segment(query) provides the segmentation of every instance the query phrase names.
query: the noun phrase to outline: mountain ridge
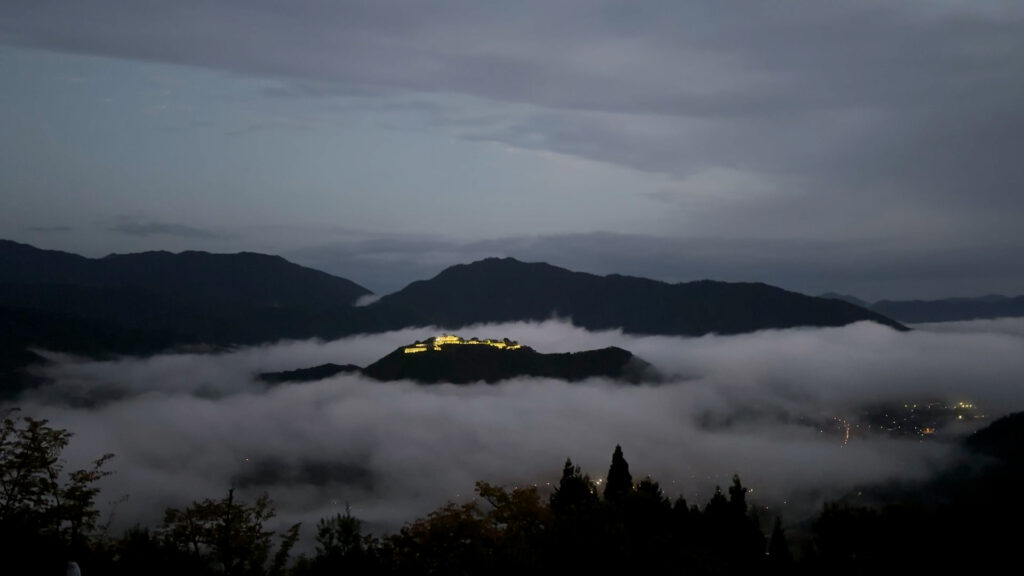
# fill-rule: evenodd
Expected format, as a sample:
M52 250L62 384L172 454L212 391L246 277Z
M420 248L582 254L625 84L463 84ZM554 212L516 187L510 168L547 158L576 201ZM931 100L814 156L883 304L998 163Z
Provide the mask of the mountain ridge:
M382 297L369 307L384 306L405 310L422 325L432 325L447 328L479 323L548 319L554 314L571 317L575 325L590 329L621 329L625 332L643 334L703 335L709 333L732 334L768 329L778 329L802 326L837 326L868 319L902 331L907 328L883 316L842 301L814 298L758 282L722 282L708 279L672 284L656 280L615 274L604 276L572 271L543 263L529 263L510 258L487 258L476 262L449 267L430 279L415 281L399 291Z
M975 297L955 297L936 299L910 299L906 300L884 299L871 303L862 300L854 296L832 292L819 295L819 298L829 298L848 301L900 322L915 323L960 321L1017 317L1024 317L1024 295L1016 296L1007 296L999 294L991 294Z
M729 334L804 326L840 326L868 319L904 331L904 326L876 313L839 301L814 298L758 282L732 283L707 280L672 284L645 278L615 274L600 276L541 263L527 263L511 258L491 258L447 268L430 279L419 280L366 306L354 305L371 292L353 281L292 263L281 257L251 252L224 254L156 251L91 258L0 239L0 325L9 328L0 342L0 394L25 366L25 349L38 348L96 356L107 354L148 354L181 346L219 348L292 339L334 339L361 333L376 333L414 326L435 326L454 330L470 324L545 320L554 316L569 317L580 327L597 330L618 329L628 333L697 336L710 333Z
M870 309L889 316L911 323L960 321L1014 317L1024 317L1024 296L1009 297L1000 295L988 295L974 298L962 297L933 300L881 300L871 305Z

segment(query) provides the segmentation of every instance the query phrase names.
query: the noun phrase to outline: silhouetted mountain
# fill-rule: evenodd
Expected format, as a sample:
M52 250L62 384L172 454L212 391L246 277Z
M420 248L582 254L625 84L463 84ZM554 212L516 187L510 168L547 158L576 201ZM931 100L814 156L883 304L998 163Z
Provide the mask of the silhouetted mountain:
M479 382L492 383L517 377L545 377L569 381L577 381L594 377L602 377L634 383L659 380L659 376L650 364L636 357L629 351L616 347L569 353L544 354L508 340L496 341L463 340L453 336L443 336L399 348L363 369L352 365L326 364L311 368L259 374L260 379L272 383L319 380L344 372L359 372L371 378L383 381L410 380L422 383L446 383L465 384Z
M601 276L571 271L542 263L525 263L509 258L489 258L470 264L450 267L430 280L414 282L399 292L386 296L370 307L387 306L405 310L415 324L454 328L475 323L549 319L554 315L571 318L574 324L590 329L622 329L628 333L696 335L711 333L729 334L803 326L838 326L869 319L903 331L905 327L881 315L839 300L815 298L759 283L728 283L707 280L674 284L641 278L617 275Z
M351 372L361 372L363 368L351 364L341 365L328 363L309 368L286 371L274 372L267 372L259 374L259 379L265 382L272 383L295 382L307 382L320 380L332 377L340 373Z
M94 356L113 353L144 354L181 346L216 347L315 337L328 339L418 325L432 325L455 328L474 323L548 319L554 315L572 318L574 324L591 329L621 329L629 333L696 335L711 333L731 334L769 328L842 325L868 319L904 330L898 323L845 302L809 297L758 283L695 282L675 284L619 275L601 276L571 271L546 264L493 258L444 270L433 279L416 282L368 307L351 305L369 291L346 279L292 264L280 257L250 253L228 254L151 252L91 258L0 240L0 320L8 329L0 341L0 389L17 389L25 383L23 368L37 360L27 350L36 347Z
M1024 467L1024 445L1021 444L1021 440L1024 436L1024 412L1018 412L1001 418L984 428L971 435L966 442L968 447L977 452L998 458L1002 461Z
M864 308L870 308L870 304L856 297L851 295L832 292L828 292L818 296L819 298L840 300Z
M883 300L871 305L872 310L903 322L911 323L957 321L977 319L988 319L1004 317L1024 317L1024 296L1010 297L998 295L990 295L976 298L954 298L928 301L922 300L897 301Z
M932 300L881 300L874 303L868 303L854 296L833 292L828 292L818 297L841 300L870 310L899 322L913 323L957 321L977 319L989 319L1005 317L1024 317L1024 296L1010 297L999 295L989 295L978 297L963 297Z
M43 379L33 376L25 368L45 363L45 358L22 346L0 343L0 401L14 397L22 391L36 386L42 383Z
M491 383L520 376L553 378L570 381L577 381L593 377L604 377L636 383L653 377L650 366L626 350L616 347L570 353L544 354L525 346L514 349L499 349L491 346L447 345L436 351L430 350L420 353L406 353L405 348L399 348L364 369L365 375L381 381L410 380L425 383L437 383L441 382L461 384L483 381Z
M37 384L41 380L25 371L29 367L43 364L45 359L29 349L36 348L64 351L95 357L103 357L115 353L144 355L195 342L185 339L182 335L153 329L131 328L108 322L85 318L65 313L34 309L0 307L0 398L13 396L21 390Z
M371 294L368 290L348 280L294 264L280 257L254 253L218 254L190 251L176 254L162 251L120 255L116 254L97 259L41 249L0 239L0 284L15 286L68 286L135 291L162 299L173 305L189 305L207 307L321 308L325 306L352 305L360 296Z
M151 252L94 259L0 240L0 323L5 329L0 339L0 393L21 389L31 380L22 370L34 361L27 350L36 347L96 356L111 353L145 354L184 345L225 346L290 338L329 337L347 334L352 325L373 326L373 322L354 322L353 302L370 292L351 281L287 262L284 258L250 253L228 254Z
M129 329L170 333L177 344L199 341L215 344L252 343L289 337L300 338L318 336L338 324L337 317L346 315L356 300L370 291L348 280L293 264L280 257L249 253L229 254L151 252L91 259L0 240L0 305L12 309L34 310L105 324L110 330Z

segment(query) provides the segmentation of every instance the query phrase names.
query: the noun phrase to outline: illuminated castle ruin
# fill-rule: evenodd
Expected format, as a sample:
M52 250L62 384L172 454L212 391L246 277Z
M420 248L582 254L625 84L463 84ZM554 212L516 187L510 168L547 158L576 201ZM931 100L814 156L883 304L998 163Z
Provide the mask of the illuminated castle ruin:
M408 354L428 351L438 351L442 350L442 346L463 345L484 345L505 350L515 350L521 348L521 345L514 341L508 339L496 340L488 339L482 340L475 338L465 340L455 335L446 334L439 336L430 338L423 341L417 341L412 345L404 348L404 353Z

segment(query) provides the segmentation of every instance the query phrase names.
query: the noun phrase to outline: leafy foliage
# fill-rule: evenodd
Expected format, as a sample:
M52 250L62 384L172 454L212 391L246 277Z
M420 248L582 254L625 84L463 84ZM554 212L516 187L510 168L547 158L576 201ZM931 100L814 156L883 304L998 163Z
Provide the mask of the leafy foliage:
M598 504L597 488L587 475L583 474L579 466L574 466L571 459L566 459L561 478L550 498L550 509L560 517L565 518L583 515L594 508Z
M102 468L114 456L107 454L95 460L89 468L65 472L65 461L60 457L73 435L68 431L51 427L47 420L16 416L18 411L9 411L0 424L0 538L15 558L55 558L84 554L88 549L100 514L93 503L99 490L95 483L109 473Z
M311 560L302 558L293 572L299 575L308 575L353 573L357 574L372 573L379 564L379 542L371 535L363 535L361 522L351 514L347 505L345 513L322 519L317 523L316 542L316 554Z
M233 576L246 576L264 574L274 568L280 571L287 560L288 553L298 536L299 524L293 525L284 535L279 551L272 564L268 564L274 532L265 529L264 524L276 515L270 500L266 494L260 496L251 504L235 501L233 488L225 498L217 500L206 499L182 509L171 508L166 511L160 535L166 546L187 558L191 566Z

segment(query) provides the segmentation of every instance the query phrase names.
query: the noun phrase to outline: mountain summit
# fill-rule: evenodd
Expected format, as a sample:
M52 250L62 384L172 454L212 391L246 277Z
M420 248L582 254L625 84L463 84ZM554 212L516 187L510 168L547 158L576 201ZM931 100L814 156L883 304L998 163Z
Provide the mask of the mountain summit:
M605 378L633 383L656 381L660 378L651 365L624 349L612 346L601 349L567 353L541 353L529 347L507 339L496 340L471 338L465 340L457 336L446 334L401 347L361 370L363 375L380 381L409 380L425 384L440 383L468 384L478 382L493 383L518 377L543 377L577 382L589 378ZM359 367L328 364L306 369L261 374L259 378L269 383L316 380L330 377L338 373L360 371Z
M224 346L272 341L284 338L338 337L346 333L338 329L349 324L353 302L370 291L350 281L292 263L280 257L254 253L227 254L151 252L92 258L0 240L0 398L33 382L21 369L42 359L29 351L30 347L98 356L111 353L148 354L180 346Z
M350 305L370 291L352 281L292 263L279 256L248 252L222 254L194 251L176 253L157 251L129 254L114 254L95 259L57 251L45 250L0 239L0 284L42 287L62 286L87 288L93 290L127 290L140 292L184 304L203 306L302 308L326 305Z
M590 329L620 329L627 333L675 335L727 334L805 326L839 326L868 319L903 331L905 327L878 313L839 300L810 297L759 283L728 283L707 280L676 284L620 275L601 276L572 271L543 263L526 263L510 258L493 258L451 267L429 280L418 281L368 306L353 306L357 299L371 292L351 281L292 263L280 257L253 253L228 254L151 252L91 258L0 240L0 392L0 396L28 385L22 368L40 360L31 347L98 356L106 354L147 354L182 346L216 347L318 337L326 340L359 333L374 333L414 326L435 326L449 330L484 322L540 321L554 317L569 317L575 325Z
M375 305L403 310L415 324L454 328L477 323L544 320L555 316L571 318L574 324L589 329L621 329L628 333L678 335L729 334L804 326L840 326L863 320L874 321L903 331L905 327L879 314L840 300L816 298L788 291L761 283L734 283L705 280L674 284L642 278L618 275L601 276L568 270L543 263L525 263L512 258L489 258L469 264L452 266L429 280L414 282L402 290L384 297Z

